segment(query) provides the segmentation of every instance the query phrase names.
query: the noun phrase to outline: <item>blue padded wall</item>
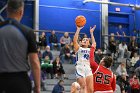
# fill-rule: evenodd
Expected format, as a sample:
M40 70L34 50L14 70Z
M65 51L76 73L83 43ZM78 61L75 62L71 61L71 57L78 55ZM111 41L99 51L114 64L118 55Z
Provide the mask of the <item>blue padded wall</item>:
M100 4L91 3L83 4L82 1L84 0L40 0L39 4L40 12L39 14L40 18L39 22L40 22L39 26L41 30L56 30L65 32L66 31L71 32L75 32L76 29L75 24L75 17L79 15L84 15L87 19L87 23L81 32L84 33L88 34L89 37L89 27L94 25L95 23L97 26L95 33L95 38L97 42L97 47L101 47L101 8ZM121 24L123 28L122 27L121 31L123 31L128 35L135 35L137 34L133 32L134 26L135 28L134 24L136 24L136 30L140 30L140 23L139 25L140 19L140 10L136 11L129 7L117 6L109 5L109 29L109 34L111 33L115 33L121 30L117 26ZM31 26L29 27L33 28L34 8L34 2L32 1L25 1L25 12L23 18L21 22L26 25ZM135 4L140 5L140 0L110 0L111 2L115 2L127 4ZM1 8L5 5L7 0L0 0L0 8ZM3 17L6 18L6 13L5 10L2 14ZM120 12L116 12L115 9L116 8L120 8L121 11ZM136 22L134 22L134 14L136 17ZM62 35L62 34L58 36L61 37ZM71 38L73 35L72 33Z
M33 28L33 22L34 8L34 4L33 3L35 2L31 1L25 1L25 9L23 19L21 20L21 24L22 23L32 28ZM0 0L0 10L5 4L6 6L7 0ZM2 12L2 15L5 20L7 15L6 14L6 10Z
M112 32L116 33L118 30L119 32L123 31L129 36L133 34L134 24L134 14L135 14L131 7L117 6L109 5L109 33L113 33ZM109 1L114 2L128 4L135 4L136 2L136 0L122 0L124 1L120 0L111 0ZM116 8L120 8L120 12L116 12L115 10ZM122 25L122 29L118 29L120 28L117 26ZM111 27L112 26L114 27Z
M85 26L81 32L89 35L89 27L94 25L98 25L97 26L95 33L95 37L97 41L97 47L100 47L100 41L101 23L101 17L100 4L96 4L90 3L84 5L82 2L83 0L50 0L40 0L40 29L56 30L65 32L66 31L71 32L75 32L76 28L75 24L75 20L76 16L80 15L84 15L86 17L87 21L86 25ZM73 38L72 35L71 38Z

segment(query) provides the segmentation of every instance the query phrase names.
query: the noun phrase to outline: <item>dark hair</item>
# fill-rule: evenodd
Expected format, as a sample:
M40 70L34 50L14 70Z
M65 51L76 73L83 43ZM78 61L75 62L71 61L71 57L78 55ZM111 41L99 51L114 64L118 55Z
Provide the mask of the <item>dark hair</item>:
M19 9L24 6L24 0L8 0L7 9L8 12L13 13L17 12L18 10Z
M136 75L137 76L135 72L133 73L132 74L132 79L133 77L134 76Z
M112 63L113 65L113 60L111 56L106 56L104 59L104 66L107 68L111 67Z
M60 58L58 55L53 62L53 63L57 64L56 63L57 58L61 59ZM59 62L60 64L60 59Z
M64 80L58 80L60 81L57 83L61 84L59 83L64 82Z

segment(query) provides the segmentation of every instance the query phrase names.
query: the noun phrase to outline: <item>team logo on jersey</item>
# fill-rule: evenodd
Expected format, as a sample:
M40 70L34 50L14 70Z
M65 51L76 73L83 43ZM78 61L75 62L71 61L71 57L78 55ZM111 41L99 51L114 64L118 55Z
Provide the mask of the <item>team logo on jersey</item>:
M81 53L89 53L91 51L85 50L81 50Z

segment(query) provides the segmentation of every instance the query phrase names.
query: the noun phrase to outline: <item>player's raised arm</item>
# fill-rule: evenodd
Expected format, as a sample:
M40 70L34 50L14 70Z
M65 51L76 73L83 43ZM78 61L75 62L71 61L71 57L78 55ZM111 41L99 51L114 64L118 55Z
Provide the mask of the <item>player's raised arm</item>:
M90 65L92 69L93 69L96 64L97 64L94 59L94 55L95 49L92 45L90 49ZM98 65L97 66L98 68Z
M93 33L96 27L96 24L92 29L90 26L90 32L92 41L92 45L90 49L90 65L93 71L94 71L98 68L98 64L95 62L94 58L94 54L96 47L96 43Z
M92 43L92 45L95 49L96 48L96 44L95 39L93 33L95 31L96 25L93 26L95 27L90 27L90 31Z
M96 27L96 25L94 25L93 29L91 26L90 28L90 32L92 41L92 45L90 51L90 62L93 62L94 60L94 54L96 47L96 43L93 33Z
M73 41L75 52L77 52L79 48L78 40L78 36L80 32L80 30L84 27L77 27L76 33L75 33Z

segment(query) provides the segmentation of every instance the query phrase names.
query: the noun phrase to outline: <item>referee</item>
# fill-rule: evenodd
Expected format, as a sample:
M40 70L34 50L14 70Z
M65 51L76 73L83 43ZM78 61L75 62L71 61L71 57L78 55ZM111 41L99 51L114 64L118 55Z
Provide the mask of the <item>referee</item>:
M35 86L35 90L34 93L40 93L40 68L39 61L37 53L37 48L36 44L35 37L33 30L28 27L21 24L20 21L22 18L24 10L24 1L22 0L10 0L8 1L7 10L7 15L8 19L4 22L0 23L0 93L31 93L31 83L27 73L30 69L30 65L33 73ZM29 59L29 64L28 62Z

